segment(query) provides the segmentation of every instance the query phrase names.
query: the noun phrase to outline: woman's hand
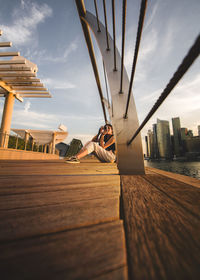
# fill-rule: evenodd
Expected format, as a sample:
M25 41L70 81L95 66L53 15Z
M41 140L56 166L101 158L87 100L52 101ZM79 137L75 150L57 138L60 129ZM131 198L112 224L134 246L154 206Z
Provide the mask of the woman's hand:
M100 134L104 134L105 133L104 128L104 126L101 126L100 129Z

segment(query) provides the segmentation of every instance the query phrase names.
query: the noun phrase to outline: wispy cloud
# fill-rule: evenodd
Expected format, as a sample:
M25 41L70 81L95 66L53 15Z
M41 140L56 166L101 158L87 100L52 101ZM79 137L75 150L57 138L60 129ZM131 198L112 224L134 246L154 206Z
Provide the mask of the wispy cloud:
M189 79L181 81L179 85L178 84L170 94L161 107L166 107L166 113L168 110L168 114L171 114L172 111L177 112L177 114L183 114L183 113L199 109L199 113L200 111L200 95L198 94L200 86L200 74L198 74L191 79ZM146 95L139 98L139 102L143 104L143 106L146 104L151 104L153 105L160 95L164 89L160 88Z
M26 101L25 105L24 106L24 112L28 112L30 108L31 104L31 102L30 101Z
M151 25L155 17L158 10L159 2L156 2L150 11L151 11L150 15L149 16L145 22L144 27L143 33L144 32L151 26Z
M33 129L46 129L46 130L50 129L54 129L61 123L62 123L67 126L69 126L68 124L75 121L79 123L84 122L82 123L88 122L92 119L97 123L101 121L101 119L102 118L93 116L90 114L79 114L79 115L72 113L61 114L57 113L57 114L43 112L33 111L35 110L30 110L30 101L28 100L25 104L22 110L20 107L21 105L16 106L14 113L13 111L12 122L12 127L19 126L20 123L20 127L16 127L19 128L24 128L22 127Z
M77 39L75 40L68 46L66 48L64 52L64 57L65 59L69 57L68 56L78 48Z
M141 42L140 49L138 54L138 58L135 76L135 81L142 81L146 79L147 74L149 67L149 62L153 56L155 52L158 45L158 37L157 32L155 29L151 29L143 38ZM132 62L133 64L134 48L130 46L130 42L127 47L127 51L125 55L125 65L129 73L131 72Z
M42 81L45 85L51 89L69 89L76 88L76 84L75 86L74 84L67 81L61 81L57 79L45 78L47 79L43 79Z
M32 42L35 37L33 34L40 23L44 22L46 18L51 16L52 15L52 11L51 7L46 4L44 4L40 5L34 2L28 1L21 1L20 7L19 7L15 9L14 10L12 14L11 24L9 25L2 25L1 28L4 32L5 36L15 44L18 45L23 45Z
M177 110L181 114L188 112L199 110L198 120L199 118L200 120L200 95L198 94L200 86L200 74L197 74L197 75L192 78L194 79L187 79L185 82L184 80L174 89L174 93L169 102L173 103L174 104L173 108Z
M75 40L68 45L62 49L59 49L59 51L55 51L55 49L53 54L52 54L48 51L45 49L37 49L31 50L33 49L27 49L25 55L25 56L38 62L36 63L40 64L45 62L52 63L66 63L66 62L71 54L72 55L77 49L78 47L78 43L76 38ZM55 55L58 53L59 53L59 55Z
M61 51L59 52L63 54L59 56L58 56L47 54L44 57L43 53L44 51L40 54L39 52L40 60L43 61L47 61L57 63L65 63L71 54L78 48L77 39L74 40L74 41L70 43L67 47L62 50L62 53Z
M59 118L56 116L58 115L42 113L34 111L30 111L29 109L30 109L29 105L30 103L28 100L25 105L23 111L21 108L20 110L16 109L15 110L13 113L12 122L12 127L19 126L20 123L20 127L18 128L23 128L23 127L27 128L42 129L52 129L52 124L56 124L55 123L59 124Z

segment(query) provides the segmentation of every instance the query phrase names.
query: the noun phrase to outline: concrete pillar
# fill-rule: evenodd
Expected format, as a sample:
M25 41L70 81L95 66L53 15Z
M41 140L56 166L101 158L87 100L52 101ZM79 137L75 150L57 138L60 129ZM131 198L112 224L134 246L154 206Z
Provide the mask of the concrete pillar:
M34 148L34 139L32 139L32 152Z
M8 146L9 135L10 131L12 116L13 109L15 97L14 97L13 93L9 92L6 96L5 100L3 113L1 125L0 145L0 147L2 147L7 148Z
M18 136L17 134L16 140L16 144L15 149L17 149L18 143Z
M52 154L55 154L55 143L56 137L56 133L54 132L52 136Z
M49 153L52 153L52 143L53 142L49 143Z
M44 153L47 153L47 144L45 144L44 147Z
M27 147L27 143L29 139L29 134L26 130L25 133L25 151Z

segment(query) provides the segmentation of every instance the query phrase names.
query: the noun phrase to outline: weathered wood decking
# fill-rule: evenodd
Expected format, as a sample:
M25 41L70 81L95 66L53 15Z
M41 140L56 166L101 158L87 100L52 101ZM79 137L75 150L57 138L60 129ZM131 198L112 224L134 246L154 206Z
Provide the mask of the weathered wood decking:
M103 164L91 159L77 165L67 164L62 161L0 161L0 279L117 279L160 279L199 279L200 273L200 197L199 180L189 179L176 180L157 170L147 168L147 174L143 176L120 176L115 164Z

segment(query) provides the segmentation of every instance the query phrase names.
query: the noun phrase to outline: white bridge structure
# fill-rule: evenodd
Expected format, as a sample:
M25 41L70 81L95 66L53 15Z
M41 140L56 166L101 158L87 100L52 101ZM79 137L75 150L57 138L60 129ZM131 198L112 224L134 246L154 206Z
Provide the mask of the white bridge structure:
M141 138L141 134L138 134L134 142L127 144L132 135L132 131L136 131L139 125L135 104L132 92L130 93L129 86L130 88L128 76L119 52L116 47L115 41L108 32L106 27L92 14L85 9L84 2L81 0L77 0L76 2L80 19L93 68L100 96L104 114L105 122L107 122L105 107L106 106L113 126L117 149L117 163L120 174L144 174L144 163ZM95 36L102 56L109 85L112 101L111 105L107 99L103 98L97 66L90 33L90 28ZM128 111L125 117L125 112L128 96L130 98ZM112 27L116 27L114 23ZM105 1L104 6L105 8Z
M199 55L200 51L200 35L198 35L196 40L174 74L156 102L139 127L139 125L132 89L138 54L147 4L147 0L141 0L140 12L135 46L135 51L133 57L132 69L131 76L129 81L127 73L124 64L126 13L127 0L122 0L122 42L121 55L116 47L115 36L115 0L112 0L112 17L113 37L109 34L108 30L106 4L105 0L100 1L103 5L105 24L99 21L98 12L97 1L94 0L94 4L96 16L86 10L83 0L76 0L77 8L84 35L88 50L94 73L102 105L105 122L108 122L105 107L106 105L113 126L117 149L117 163L120 174L144 174L144 164L142 146L140 131L173 89ZM91 37L90 30L92 31L98 44L99 49L102 57L106 84L108 79L111 98L111 102L103 96L94 50L93 43Z

